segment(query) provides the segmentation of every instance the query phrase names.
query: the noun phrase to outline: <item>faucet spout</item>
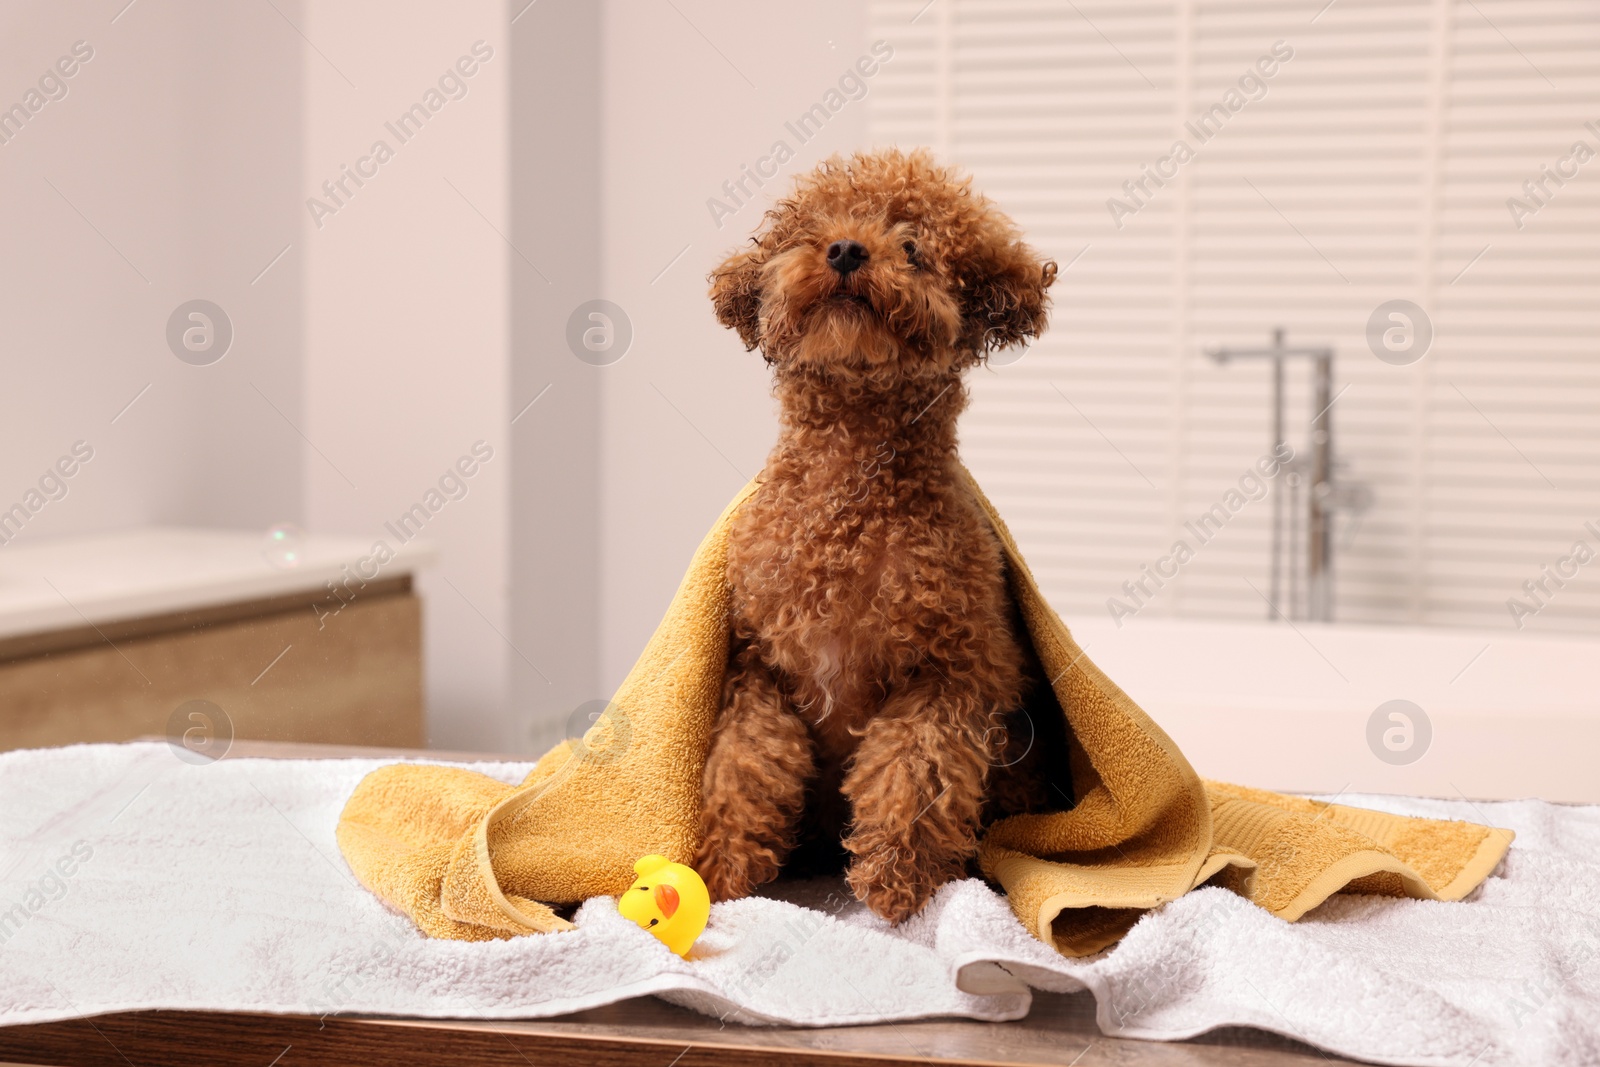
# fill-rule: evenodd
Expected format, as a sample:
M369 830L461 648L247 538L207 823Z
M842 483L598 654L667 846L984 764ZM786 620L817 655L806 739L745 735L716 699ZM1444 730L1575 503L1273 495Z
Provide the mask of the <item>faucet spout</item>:
M1334 616L1333 561L1333 514L1343 507L1363 508L1370 497L1364 487L1335 485L1332 408L1340 396L1332 393L1332 368L1335 351L1331 346L1288 346L1282 326L1273 329L1271 344L1266 348L1212 347L1205 354L1221 365L1236 359L1266 359L1271 361L1273 390L1271 442L1274 454L1282 456L1286 443L1286 363L1304 357L1311 365L1314 412L1309 424L1309 459L1298 458L1280 468L1276 478L1285 484L1274 494L1268 608L1269 621L1298 619L1331 622ZM1302 509L1304 514L1304 543L1299 536ZM1303 507L1299 489L1307 481Z

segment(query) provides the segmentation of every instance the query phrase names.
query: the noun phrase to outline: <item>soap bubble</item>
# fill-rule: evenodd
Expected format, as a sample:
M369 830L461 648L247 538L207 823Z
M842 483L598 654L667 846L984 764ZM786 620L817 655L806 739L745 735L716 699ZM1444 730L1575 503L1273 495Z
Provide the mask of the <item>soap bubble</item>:
M269 528L264 535L262 554L269 564L277 569L291 569L299 566L303 559L305 535L299 527L292 523L278 523Z

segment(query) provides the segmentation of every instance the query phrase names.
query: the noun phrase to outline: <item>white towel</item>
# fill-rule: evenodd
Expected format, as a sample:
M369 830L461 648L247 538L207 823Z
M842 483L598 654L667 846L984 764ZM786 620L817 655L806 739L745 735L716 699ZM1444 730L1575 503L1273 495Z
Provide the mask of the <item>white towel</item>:
M0 1024L27 1023L135 1008L506 1018L548 1017L649 993L735 1022L833 1026L945 1015L1003 1021L1027 1014L1033 988L1094 992L1101 1029L1116 1036L1172 1040L1233 1024L1275 1031L1347 1056L1388 1064L1593 1066L1600 1054L1600 807L1566 808L1530 801L1479 805L1383 797L1341 798L1342 802L1431 817L1468 818L1518 831L1506 864L1466 903L1337 897L1295 925L1282 922L1222 889L1204 888L1147 915L1117 947L1087 960L1066 960L1028 936L999 896L976 879L947 885L917 918L893 930L827 880L782 885L771 895L717 905L691 960L681 960L598 897L579 909L575 931L482 943L428 940L355 883L333 840L338 811L358 779L385 760L235 760L197 766L177 759L164 743L84 746L0 755ZM526 775L527 763L474 765L509 783Z

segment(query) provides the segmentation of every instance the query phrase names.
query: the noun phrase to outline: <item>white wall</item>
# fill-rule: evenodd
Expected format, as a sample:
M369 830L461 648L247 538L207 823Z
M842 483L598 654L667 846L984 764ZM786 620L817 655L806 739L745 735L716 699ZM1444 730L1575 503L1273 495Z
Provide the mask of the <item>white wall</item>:
M423 578L429 741L438 747L509 747L508 625L510 439L508 246L507 90L510 64L505 6L497 0L469 0L448 5L407 5L402 13L378 1L310 4L303 30L317 50L304 55L305 151L297 242L306 270L305 477L307 524L318 531L391 539L382 525L422 499L444 473L480 439L495 452L470 480L466 497L445 504L424 528L442 558ZM481 40L493 53L465 83L466 96L446 101L405 144L387 128ZM304 202L345 165L355 167L379 139L395 153L318 228Z
M705 273L749 234L769 198L824 154L859 146L866 105L851 100L812 142L801 145L783 124L818 101L867 47L858 5L841 0L807 6L567 0L471 0L446 6L315 0L246 6L184 2L56 6L39 1L0 9L0 102L10 103L79 38L91 41L96 55L10 144L0 145L0 210L9 236L0 279L7 389L0 397L0 500L16 498L79 436L94 443L97 458L28 525L23 537L160 522L255 528L290 520L320 532L393 539L383 524L417 502L478 439L496 455L426 526L442 562L422 579L431 741L438 746L524 750L546 743L580 702L608 695L646 642L705 528L769 449L776 428L765 367L716 324L705 295ZM174 306L197 296L221 303L237 329L233 350L213 367L184 365L167 350L162 329ZM590 367L569 352L562 330L573 306L600 296L624 306L636 340L616 366ZM404 146L385 128L481 38L496 54ZM782 137L798 151L778 179L718 228L705 202ZM338 206L320 188L382 138L396 153ZM313 196L339 208L317 225L305 203ZM553 389L514 426L509 421L548 382ZM148 383L151 388L113 425L109 420Z
M766 366L717 323L706 295L706 273L749 236L769 201L797 174L832 152L859 148L865 128L865 101L850 101L811 142L802 145L783 125L817 102L867 48L863 11L849 0L805 4L740 4L724 0L679 0L673 5L616 0L604 6L603 201L604 296L625 308L635 328L632 348L620 362L604 369L602 455L602 669L604 689L619 683L656 626L696 545L732 495L759 470L776 434L776 422ZM705 202L782 138L798 153L750 204L718 228Z
M256 277L294 235L300 152L300 40L271 7L182 0L123 8L121 3L70 4L28 0L0 6L0 108L10 109L80 40L94 53L65 83L66 97L47 103L0 147L0 325L0 508L16 503L78 438L90 442L95 456L68 484L67 496L42 506L18 539L156 523L256 527L301 519L300 442L284 420L300 419L300 265L291 255ZM234 346L217 364L199 368L178 361L164 342L166 320L177 304L199 297L219 303L234 322ZM290 18L298 18L299 3L278 4Z

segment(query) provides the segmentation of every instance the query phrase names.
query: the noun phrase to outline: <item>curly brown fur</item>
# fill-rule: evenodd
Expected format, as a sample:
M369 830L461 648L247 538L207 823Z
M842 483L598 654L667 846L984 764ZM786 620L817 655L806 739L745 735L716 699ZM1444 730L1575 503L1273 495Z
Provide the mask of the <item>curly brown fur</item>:
M1036 668L1009 600L1002 548L958 474L956 421L968 398L960 376L992 351L1023 342L1044 330L1055 267L1022 242L1014 225L964 180L926 156L888 152L825 162L768 213L753 243L713 272L711 293L719 319L772 364L783 429L753 495L732 521L728 562L734 650L703 782L702 844L695 861L717 900L738 897L775 876L804 832L840 844L850 857L849 885L875 912L896 923L916 913L941 884L964 874L984 819L1041 804L1037 782L995 769L1023 765L1006 746ZM829 266L831 244L858 241L866 259L852 272Z

